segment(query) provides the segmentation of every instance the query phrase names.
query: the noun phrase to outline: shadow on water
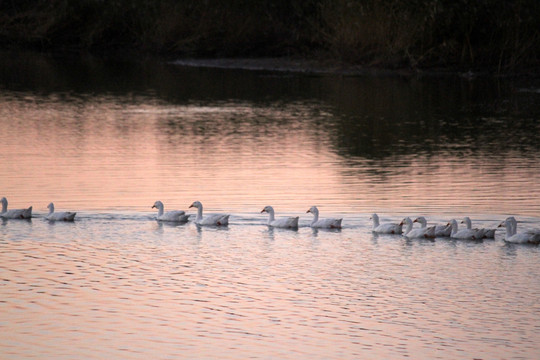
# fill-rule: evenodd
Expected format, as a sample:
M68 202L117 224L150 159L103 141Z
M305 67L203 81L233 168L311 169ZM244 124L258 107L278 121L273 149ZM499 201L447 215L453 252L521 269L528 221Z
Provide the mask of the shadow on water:
M177 66L154 60L133 61L101 60L89 56L78 58L59 58L44 55L1 53L0 58L0 82L4 89L32 93L45 96L52 94L80 97L107 95L121 96L127 102L137 102L140 97L170 104L195 104L245 102L252 106L278 108L297 103L309 103L312 110L302 120L315 130L315 136L331 142L337 154L350 159L359 158L376 161L387 159L404 161L404 157L421 153L428 155L443 151L462 157L477 154L493 156L510 151L539 154L540 150L540 124L536 120L540 112L537 105L539 93L518 91L533 85L507 79L485 78L467 79L456 76L397 76L375 77L310 76L259 71L228 70ZM164 125L172 134L190 132L195 135L216 136L217 127L210 118L194 127L171 117ZM241 117L231 115L227 120L229 133L241 132L246 120ZM252 127L263 127L281 120L260 114L250 119ZM278 126L291 126L286 120Z

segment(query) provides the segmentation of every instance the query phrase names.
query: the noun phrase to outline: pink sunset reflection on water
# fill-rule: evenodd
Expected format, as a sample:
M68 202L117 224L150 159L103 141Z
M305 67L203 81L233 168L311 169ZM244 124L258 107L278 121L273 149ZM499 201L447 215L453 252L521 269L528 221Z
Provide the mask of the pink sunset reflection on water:
M0 185L12 208L34 205L36 211L44 211L48 202L53 201L61 208L94 210L121 209L146 212L157 198L171 206L184 209L195 200L201 200L207 209L219 211L254 212L269 204L285 212L300 212L316 204L327 212L344 213L368 213L377 209L397 212L506 214L539 215L540 205L536 194L540 193L539 156L524 158L518 153L508 152L502 160L483 153L461 156L446 152L434 154L421 153L391 156L375 159L342 157L335 150L336 133L332 126L332 114L322 111L313 112L311 104L270 105L263 107L246 103L192 104L175 106L159 103L120 102L114 98L69 99L27 97L22 99L1 98L0 113L3 131L0 140L0 156L3 170Z

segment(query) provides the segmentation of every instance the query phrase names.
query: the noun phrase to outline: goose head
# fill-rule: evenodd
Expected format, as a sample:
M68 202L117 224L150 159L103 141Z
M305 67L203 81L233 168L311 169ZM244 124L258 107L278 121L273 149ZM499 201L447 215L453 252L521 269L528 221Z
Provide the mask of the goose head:
M194 207L199 209L202 208L202 203L200 201L196 201L192 203L189 207L190 208Z
M314 215L319 213L318 208L316 206L312 206L306 213L310 213L314 214Z
M273 207L271 206L265 206L261 211L261 213L265 213L263 212L269 213L273 213L274 211Z
M399 225L399 226L408 225L410 224L412 227L413 222L412 221L409 217L407 217L403 219Z
M447 223L447 226L451 226L452 230L452 233L456 232L458 229L458 225L456 220L455 219L451 219L453 220L449 220L451 221Z
M163 204L162 202L158 200L159 201L156 201L152 207L153 208L163 208Z
M472 223L470 218L469 217L465 217L461 222L461 224L465 224L468 229L471 229L472 227Z

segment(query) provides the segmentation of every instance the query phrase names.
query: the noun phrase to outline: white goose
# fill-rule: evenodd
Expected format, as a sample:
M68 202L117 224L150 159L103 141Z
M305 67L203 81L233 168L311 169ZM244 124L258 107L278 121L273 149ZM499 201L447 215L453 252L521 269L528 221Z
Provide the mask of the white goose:
M280 228L298 229L298 225L299 217L290 217L275 219L275 214L274 210L272 206L265 206L261 212L261 213L265 212L269 214L269 218L267 224L269 226Z
M409 238L435 238L435 226L428 227L424 227L413 229L413 222L408 216L399 224L402 226L406 223L406 228L403 235Z
M438 237L450 237L451 231L451 225L435 225L435 236ZM417 218L412 222L418 222L421 226L421 228L426 228L427 226L427 220L422 216Z
M52 202L47 206L49 210L48 216L44 217L48 220L53 221L74 221L75 215L76 217L76 212L55 212L54 204Z
M195 201L188 207L190 208L194 207L198 209L197 216L195 222L196 224L204 226L227 226L230 214L215 214L207 216L203 219L203 206L201 202Z
M379 224L379 219L378 215L374 213L373 215L369 218L373 220L373 226L372 231L377 233L386 234L402 234L402 225L387 223L383 224Z
M187 222L189 219L189 215L185 215L185 211L177 210L169 211L164 213L164 206L162 202L158 200L153 204L152 208L158 208L158 214L156 220L162 221L177 222Z
M512 234L516 234L517 230L517 220L512 216L511 216L506 219L512 222ZM540 229L534 229L530 230L526 230L525 233L536 235L540 234Z
M517 222L514 217L509 217L497 227L506 227L506 237L504 240L507 242L523 244L527 243L536 244L540 244L540 233L532 231L528 231L520 233L517 233Z
M483 228L481 229L474 229L477 230L483 230L484 232L483 238L494 239L496 229L489 229ZM462 223L466 224L466 228L468 229L472 229L472 223L470 218L469 217L465 217L461 223Z
M457 221L454 219L452 219L449 224L451 225L451 234L450 236L451 238L467 240L480 240L483 238L484 232L483 230L463 229L459 230L458 227Z
M343 228L342 227L341 222L342 224L342 219L334 218L330 218L320 219L319 221L319 211L317 207L316 206L312 206L306 213L312 213L314 217L313 220L310 225L313 228L339 229Z
M0 217L7 219L28 219L32 217L32 206L26 209L19 209L7 210L8 205L8 201L4 196L1 200L2 206L2 210L0 213Z

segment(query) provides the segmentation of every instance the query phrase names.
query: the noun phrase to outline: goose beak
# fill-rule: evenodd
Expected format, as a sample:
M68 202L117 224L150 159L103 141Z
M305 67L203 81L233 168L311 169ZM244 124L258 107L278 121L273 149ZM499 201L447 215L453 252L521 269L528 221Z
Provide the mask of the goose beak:
M155 204L154 206L153 204L152 208L156 208Z
M192 204L188 207L191 208L195 206Z
M310 213L312 211L310 209L306 211L306 213Z
M263 210L262 209L260 213L263 213L267 211L264 209Z

